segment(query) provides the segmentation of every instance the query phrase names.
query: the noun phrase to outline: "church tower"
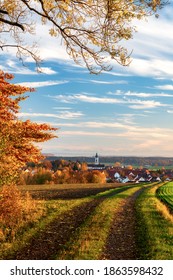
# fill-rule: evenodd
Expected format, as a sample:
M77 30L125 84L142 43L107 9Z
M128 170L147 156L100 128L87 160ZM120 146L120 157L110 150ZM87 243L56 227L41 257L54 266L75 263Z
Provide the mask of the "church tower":
M95 159L95 165L99 165L99 158L97 153L96 152Z

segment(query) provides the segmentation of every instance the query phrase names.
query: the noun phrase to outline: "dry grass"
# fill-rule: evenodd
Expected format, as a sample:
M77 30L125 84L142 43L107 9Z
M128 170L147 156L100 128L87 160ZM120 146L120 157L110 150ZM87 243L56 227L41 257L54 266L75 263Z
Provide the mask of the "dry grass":
M39 202L34 201L31 197L27 191L25 194L21 194L21 193L15 185L10 185L12 186L4 186L0 194L0 240L3 241L10 241L14 240L19 230L26 226L26 225L36 221L43 215L44 210L44 206L40 207L39 206Z

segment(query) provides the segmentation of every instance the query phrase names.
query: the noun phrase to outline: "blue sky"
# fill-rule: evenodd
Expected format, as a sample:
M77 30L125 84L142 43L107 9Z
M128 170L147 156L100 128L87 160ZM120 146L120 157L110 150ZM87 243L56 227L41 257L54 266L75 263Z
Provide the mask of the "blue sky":
M122 43L132 52L132 61L129 67L123 67L112 61L113 70L99 75L91 75L86 68L77 66L67 55L62 45L58 44L55 38L51 38L38 23L37 28L37 36L40 46L40 55L44 60L42 66L43 73L37 74L34 63L28 61L28 68L23 67L17 59L12 51L0 53L0 69L13 73L15 77L14 82L36 88L36 93L31 93L29 98L21 104L20 118L40 122L46 122L59 129L57 132L58 138L39 145L44 153L50 153L61 156L74 156L78 155L91 156L97 152L103 156L109 155L126 156L173 156L173 27L173 4L160 11L159 20L153 17L145 21L139 21L135 23L138 30L131 41Z

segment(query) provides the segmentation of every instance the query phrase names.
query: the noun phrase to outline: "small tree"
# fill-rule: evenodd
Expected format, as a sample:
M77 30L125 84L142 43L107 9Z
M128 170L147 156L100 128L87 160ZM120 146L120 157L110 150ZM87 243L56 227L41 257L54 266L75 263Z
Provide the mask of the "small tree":
M0 185L3 185L13 183L16 179L21 168L28 162L37 162L44 157L41 154L40 149L33 144L35 143L44 142L56 136L51 133L57 129L55 129L46 124L39 124L32 122L29 120L23 121L18 118L17 114L20 108L19 102L28 98L23 94L27 91L34 91L31 89L17 85L11 84L7 81L13 79L13 75L7 74L0 72Z
M103 172L96 170L94 170L88 173L88 183L105 183L106 181L106 176L105 172Z

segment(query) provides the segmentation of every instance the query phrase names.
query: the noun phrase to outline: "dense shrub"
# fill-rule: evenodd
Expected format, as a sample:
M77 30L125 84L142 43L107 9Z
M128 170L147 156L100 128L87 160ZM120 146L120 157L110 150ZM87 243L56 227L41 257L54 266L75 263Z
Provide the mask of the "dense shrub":
M37 207L38 206L38 202L34 201L30 196L28 192L23 195L22 194L15 185L12 185L8 186L4 186L0 194L0 239L10 240L14 239L18 230L28 223L37 220L43 213L43 208Z

